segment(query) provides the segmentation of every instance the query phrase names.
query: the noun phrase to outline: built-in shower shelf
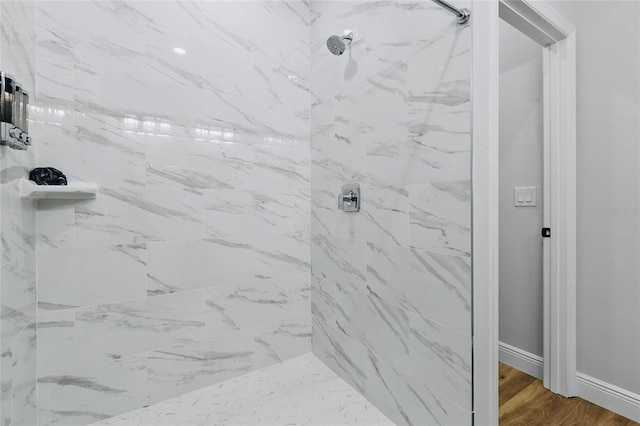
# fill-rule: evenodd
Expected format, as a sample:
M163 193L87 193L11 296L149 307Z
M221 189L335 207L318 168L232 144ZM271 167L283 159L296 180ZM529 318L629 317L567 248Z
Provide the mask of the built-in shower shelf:
M70 200L91 199L96 198L97 192L97 184L93 183L86 183L74 182L67 185L38 185L31 181L26 179L20 179L20 197L28 199L66 199Z

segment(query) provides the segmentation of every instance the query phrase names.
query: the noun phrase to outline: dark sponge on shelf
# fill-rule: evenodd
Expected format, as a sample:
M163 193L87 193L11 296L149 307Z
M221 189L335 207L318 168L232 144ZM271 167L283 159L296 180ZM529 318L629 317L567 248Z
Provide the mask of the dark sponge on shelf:
M59 170L55 168L51 167L46 167L42 168L35 168L29 172L29 179L39 185L67 185L67 179L65 175Z

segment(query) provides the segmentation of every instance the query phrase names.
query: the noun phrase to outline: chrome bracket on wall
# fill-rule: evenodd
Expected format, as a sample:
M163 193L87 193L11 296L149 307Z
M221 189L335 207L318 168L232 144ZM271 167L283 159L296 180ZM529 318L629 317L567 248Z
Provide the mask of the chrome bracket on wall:
M11 148L21 150L26 150L31 143L31 139L28 133L28 124L29 94L10 76L0 70L0 145L5 145Z
M360 209L360 185L356 183L350 183L342 186L341 192L340 192L338 200L338 208L346 212L358 212Z

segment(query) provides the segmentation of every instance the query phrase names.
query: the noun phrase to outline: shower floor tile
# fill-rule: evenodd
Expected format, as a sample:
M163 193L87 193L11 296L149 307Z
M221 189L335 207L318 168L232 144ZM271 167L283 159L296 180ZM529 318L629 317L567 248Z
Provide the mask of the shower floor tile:
M94 425L192 426L201 425L388 425L394 425L382 413L314 356L308 354L236 378L99 422Z

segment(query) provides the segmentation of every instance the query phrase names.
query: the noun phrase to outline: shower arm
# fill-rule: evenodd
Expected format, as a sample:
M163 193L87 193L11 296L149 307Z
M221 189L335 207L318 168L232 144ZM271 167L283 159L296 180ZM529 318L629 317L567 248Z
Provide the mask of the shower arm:
M467 8L459 9L444 0L431 0L435 3L457 16L457 22L460 24L464 24L468 22L470 18L470 12Z

